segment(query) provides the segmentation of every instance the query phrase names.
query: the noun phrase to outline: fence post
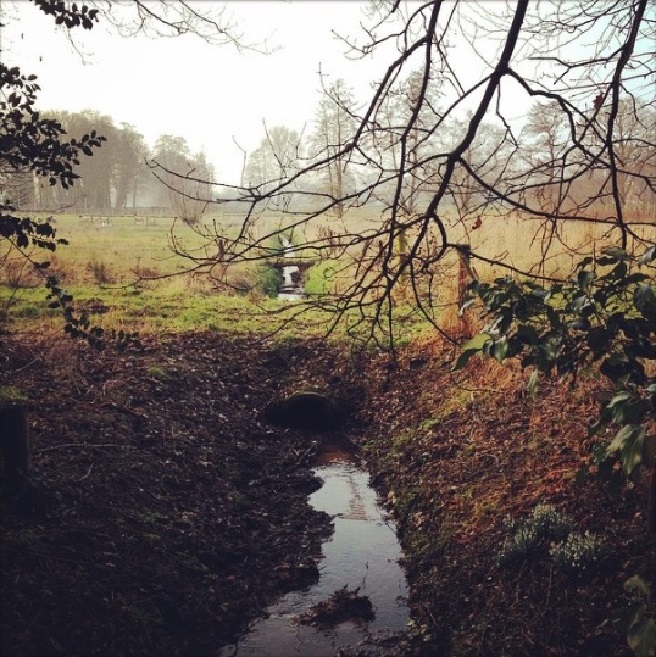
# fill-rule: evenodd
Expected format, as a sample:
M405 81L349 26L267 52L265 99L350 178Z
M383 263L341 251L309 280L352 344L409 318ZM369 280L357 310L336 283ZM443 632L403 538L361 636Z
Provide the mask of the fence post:
M461 312L460 310L465 300L468 285L477 278L476 273L471 264L471 249L469 245L465 244L459 244L454 246L458 253L458 273L457 296L458 314L459 312L461 330L466 336L471 337L473 327L471 324L469 312L466 310Z
M13 402L0 407L0 447L4 463L3 468L3 480L9 491L17 491L29 473L31 464L28 415L25 405Z

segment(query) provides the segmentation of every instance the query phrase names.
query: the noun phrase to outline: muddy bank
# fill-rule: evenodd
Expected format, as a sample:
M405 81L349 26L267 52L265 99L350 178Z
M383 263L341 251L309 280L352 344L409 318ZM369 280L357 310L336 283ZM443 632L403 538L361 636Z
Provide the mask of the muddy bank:
M2 655L79 655L216 654L219 646L234 637L274 596L317 578L315 563L322 540L331 533L330 517L309 508L306 497L320 486L310 469L314 449L306 437L262 424L259 413L275 392L284 360L252 343L210 335L148 341L144 353L135 358L108 353L91 354L65 340L49 344L4 343L1 385L29 396L34 475L43 507L22 515L3 513L2 552Z
M377 654L402 655L629 655L623 633L608 621L624 603L623 580L633 573L645 574L655 550L644 535L640 484L611 498L591 480L578 487L574 475L586 465L590 446L585 423L596 413L592 382L573 393L555 383L544 387L535 403L524 397L521 372L473 360L461 374L448 373L454 354L438 344L415 345L402 352L399 369L390 370L384 356L352 353L317 342L288 342L274 346L217 334L164 336L145 341L145 352L136 358L109 353L91 354L66 340L6 342L0 346L0 386L29 395L35 472L45 505L38 515L2 515L2 655L216 655L279 595L314 581L321 543L332 531L329 516L311 509L306 499L319 485L311 470L315 448L302 432L268 426L260 417L267 403L285 392L316 387L337 392L352 414L344 433L362 450L373 481L394 514L405 553L413 625L408 636L381 647ZM542 556L510 569L499 568L497 557L507 531L503 518L527 514L537 503L549 503L569 514L579 531L589 530L602 538L611 557L587 572L568 572Z

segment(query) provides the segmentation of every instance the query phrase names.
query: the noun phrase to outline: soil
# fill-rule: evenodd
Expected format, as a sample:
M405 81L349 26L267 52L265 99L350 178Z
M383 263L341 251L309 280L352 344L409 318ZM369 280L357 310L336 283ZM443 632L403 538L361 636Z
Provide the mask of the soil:
M648 578L655 550L644 531L644 484L625 486L614 495L590 478L577 485L575 476L587 463L590 441L585 428L596 412L599 383L580 384L574 392L552 381L534 402L522 393L523 372L472 360L461 374L449 372L456 352L440 343L415 344L402 352L398 368L390 369L387 357L311 340L272 344L250 337L207 333L145 337L140 353L95 352L64 338L25 336L0 342L0 389L27 394L32 444L31 494L16 504L3 495L2 540L2 655L211 655L231 641L281 593L316 581L321 542L331 534L331 518L310 508L306 497L320 485L310 471L323 436L266 424L262 415L267 404L297 390L328 390L351 418L339 433L361 449L376 484L395 516L406 558L414 626L380 651L390 655L630 655L622 629L610 621L627 602L622 583L636 572ZM578 528L601 535L606 547L598 564L580 573L557 568L547 556L524 560L513 568L499 567L496 558L508 530L502 522L508 513L519 518L539 503L551 503L570 515Z

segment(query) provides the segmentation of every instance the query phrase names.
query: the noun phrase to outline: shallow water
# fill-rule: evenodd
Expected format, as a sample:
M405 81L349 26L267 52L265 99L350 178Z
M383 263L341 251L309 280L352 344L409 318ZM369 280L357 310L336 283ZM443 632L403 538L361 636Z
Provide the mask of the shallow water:
M268 617L255 622L248 633L237 643L222 649L219 656L260 657L331 657L339 646L352 645L377 635L403 630L409 617L405 599L407 588L404 574L397 561L403 556L392 524L379 504L376 493L369 485L369 475L352 463L348 454L338 450L324 452L314 472L323 480L323 486L309 497L310 504L316 509L328 513L333 517L334 533L322 546L323 558L318 564L320 575L318 583L303 590L289 592L268 608ZM351 590L360 586L359 594L370 598L376 617L370 622L346 621L327 631L297 623L298 616L317 603L328 598L338 589L346 586Z

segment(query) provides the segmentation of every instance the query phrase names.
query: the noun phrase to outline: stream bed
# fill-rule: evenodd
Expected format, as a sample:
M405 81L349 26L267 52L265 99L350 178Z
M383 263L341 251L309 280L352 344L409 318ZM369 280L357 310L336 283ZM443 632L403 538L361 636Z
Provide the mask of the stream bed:
M404 573L399 564L402 554L393 523L379 504L376 492L370 487L368 474L356 465L348 452L338 449L324 449L313 472L323 481L323 485L308 498L312 508L331 514L335 531L322 547L322 558L319 562L319 581L314 585L287 593L267 609L267 616L254 622L247 633L237 643L227 646L219 653L220 657L332 657L341 645L370 647L375 655L377 645L385 644L387 638L405 629L409 616L405 601L407 586ZM372 620L350 619L324 629L299 622L299 617L318 603L329 600L336 591L345 587L352 591L359 587L358 595L369 597L375 615Z

